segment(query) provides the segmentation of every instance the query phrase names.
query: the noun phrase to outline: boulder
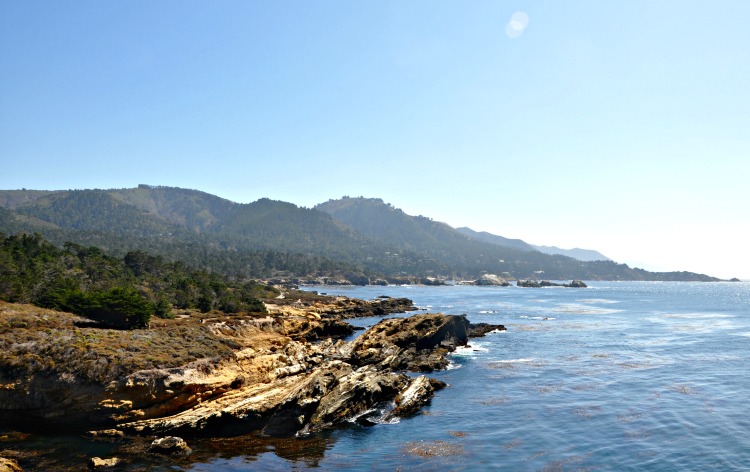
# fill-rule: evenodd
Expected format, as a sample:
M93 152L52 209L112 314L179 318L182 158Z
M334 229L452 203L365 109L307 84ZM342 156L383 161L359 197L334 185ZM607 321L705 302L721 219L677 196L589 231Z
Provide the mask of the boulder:
M168 436L161 438L155 439L151 444L148 449L149 452L170 455L186 455L191 453L193 451L188 446L186 442L181 438L173 436Z
M14 460L0 457L0 472L23 472L23 470L18 463Z
M478 279L473 282L473 285L482 286L509 286L510 284L508 281L496 275L492 274L484 274Z
M446 387L445 383L436 379L432 379L421 375L411 381L407 388L400 392L395 401L395 409L390 413L389 417L404 417L413 415L433 397L435 391Z
M114 467L118 465L122 461L116 457L104 459L98 457L94 457L89 460L88 465L88 469L93 470Z

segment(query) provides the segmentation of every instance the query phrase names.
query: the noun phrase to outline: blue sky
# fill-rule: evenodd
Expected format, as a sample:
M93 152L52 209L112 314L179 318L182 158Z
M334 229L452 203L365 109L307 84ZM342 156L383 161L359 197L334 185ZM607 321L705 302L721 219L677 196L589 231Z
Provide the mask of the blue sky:
M243 203L266 197L308 206L344 195L378 197L410 213L540 244L596 249L621 262L656 270L689 270L724 277L750 278L750 223L748 217L750 163L750 2L744 1L397 1L152 2L50 1L0 1L0 189L128 188L143 183L195 188Z

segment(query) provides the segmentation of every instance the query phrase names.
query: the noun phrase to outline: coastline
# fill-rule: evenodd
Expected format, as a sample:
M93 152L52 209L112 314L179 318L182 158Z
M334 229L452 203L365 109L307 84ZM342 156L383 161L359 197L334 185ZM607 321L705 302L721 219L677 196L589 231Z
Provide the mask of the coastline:
M213 313L208 316L188 313L145 330L120 331L76 327L77 316L24 305L0 304L5 349L0 377L0 398L2 422L24 437L53 429L65 434L85 434L90 441L113 443L112 457L126 456L120 460L146 455L153 459L151 440L171 436L198 437L231 438L251 433L267 439L303 436L351 421L371 421L366 414L386 404L385 419L414 415L445 384L423 375L448 366L445 356L470 338L503 326L472 326L464 316L436 314L423 314L385 319L348 343L340 340L355 330L344 319L362 316L381 316L415 309L410 300L383 298L369 301L311 294L305 297L267 300L268 316L246 319ZM12 440L0 455L35 469L45 460L30 453L14 452ZM168 462L183 456L184 451L179 450L157 456ZM39 363L43 354L57 355L57 363ZM200 348L209 348L220 355L208 358ZM184 359L177 355L181 348L188 352ZM109 368L117 363L119 370L114 375ZM57 350L43 344L54 340ZM409 371L422 373L418 377L405 374Z

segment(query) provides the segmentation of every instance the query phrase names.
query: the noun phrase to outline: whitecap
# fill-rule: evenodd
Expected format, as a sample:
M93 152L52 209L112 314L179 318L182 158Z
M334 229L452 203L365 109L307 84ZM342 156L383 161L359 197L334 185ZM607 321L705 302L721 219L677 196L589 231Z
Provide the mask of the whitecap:
M541 316L532 316L522 315L519 317L523 319L542 320L554 320L557 319L553 317Z

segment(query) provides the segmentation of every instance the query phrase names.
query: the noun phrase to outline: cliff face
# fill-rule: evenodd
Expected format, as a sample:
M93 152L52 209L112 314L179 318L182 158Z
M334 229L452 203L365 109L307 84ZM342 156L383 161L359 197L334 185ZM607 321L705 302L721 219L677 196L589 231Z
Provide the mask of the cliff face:
M410 378L403 370L427 372L447 366L446 354L467 342L470 324L464 317L438 314L426 314L383 320L351 343L329 338L314 345L307 341L310 332L325 333L331 314L272 306L271 316L263 319L204 319L199 324L206 343L234 347L220 357L196 359L173 367L138 368L143 365L135 360L123 367L125 373L117 377L86 375L81 371L66 370L66 366L81 364L87 356L99 364L111 354L106 347L90 343L79 350L72 345L60 349L72 358L33 368L16 358L32 358L31 350L38 349L40 341L26 341L26 349L17 342L9 347L16 359L15 364L7 357L0 359L0 423L44 427L55 424L78 431L116 428L120 432L135 434L191 434L199 431L229 433L258 430L270 435L285 435L316 431L363 415L375 408L387 405L388 415L399 416L414 414L442 384L424 377ZM184 335L186 328L175 321L175 325L128 333L135 340L147 337L153 346L170 345L164 338ZM75 326L62 324L41 335L69 341L85 337L106 336L91 327L81 334ZM5 305L0 311L0 322L20 319L7 314L21 311L13 305ZM200 336L193 335L187 348L200 352ZM27 314L25 330L35 323L33 313ZM37 317L67 316L42 310Z

